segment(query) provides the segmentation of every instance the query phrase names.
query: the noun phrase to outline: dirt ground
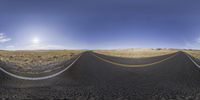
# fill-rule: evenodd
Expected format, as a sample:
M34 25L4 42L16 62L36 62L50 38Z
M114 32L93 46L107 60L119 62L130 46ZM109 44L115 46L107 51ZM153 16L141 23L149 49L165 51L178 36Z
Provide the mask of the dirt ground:
M69 70L58 76L50 79L37 81L33 81L21 80L13 78L1 72L0 75L0 98L17 99L23 99L27 98L36 99L58 99L81 100L200 100L200 71L198 67L193 64L187 56L183 52L179 52L172 58L168 60L158 64L140 68L127 68L107 63L101 60L94 56L92 52L85 52L80 58ZM109 56L104 56L104 59L112 59L107 57Z

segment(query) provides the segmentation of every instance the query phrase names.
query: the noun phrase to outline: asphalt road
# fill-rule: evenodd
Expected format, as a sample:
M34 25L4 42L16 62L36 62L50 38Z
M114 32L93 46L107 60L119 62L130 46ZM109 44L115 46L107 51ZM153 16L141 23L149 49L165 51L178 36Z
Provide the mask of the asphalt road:
M176 53L172 55L167 55L154 58L142 59L136 59L141 62L133 62L136 60L130 60L127 64L121 60L118 61L114 58L107 56L100 55L90 52L85 52L70 68L57 76L48 79L40 80L26 80L15 78L1 71L0 72L0 98L17 99L23 99L27 98L36 99L40 99L44 98L53 99L60 98L58 99L87 100L166 100L170 99L185 100L200 100L200 70L189 58L185 53L181 52ZM148 66L140 67L123 67L110 63L101 60L104 59L115 61L115 62L129 65L132 64L140 64L151 63L163 60L162 62L156 63ZM102 59L99 59L100 56ZM165 59L169 57L169 59Z

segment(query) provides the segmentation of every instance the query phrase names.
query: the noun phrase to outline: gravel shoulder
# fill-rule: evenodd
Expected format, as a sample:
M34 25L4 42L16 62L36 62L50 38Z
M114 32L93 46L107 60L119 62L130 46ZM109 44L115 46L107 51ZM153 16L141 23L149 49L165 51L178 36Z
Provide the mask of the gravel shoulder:
M34 99L64 99L75 100L79 99L94 100L150 100L167 100L171 99L180 100L199 100L200 94L200 69L195 66L183 52L179 52L175 57L157 65L152 66L148 67L138 68L130 68L118 67L100 60L92 55L92 52L85 52L80 58L72 67L62 74L56 77L50 79L37 81L33 81L19 80L8 76L0 71L0 98L17 99L29 98Z

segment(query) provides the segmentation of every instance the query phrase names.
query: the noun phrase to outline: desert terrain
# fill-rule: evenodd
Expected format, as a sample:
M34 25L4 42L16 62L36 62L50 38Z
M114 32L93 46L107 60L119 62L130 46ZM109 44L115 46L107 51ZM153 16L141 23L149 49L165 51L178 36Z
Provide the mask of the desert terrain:
M84 51L78 50L39 50L19 51L6 51L2 50L1 52L0 50L0 63L4 65L3 68L4 68L14 73L18 73L20 74L24 73L25 74L36 74L48 72L59 68L63 65L62 64L66 62L75 56L79 54Z
M138 54L130 51L124 54L121 50L119 55L116 50L113 54L110 50L108 54L106 50L102 51L97 50L81 52L79 57L75 57L70 63L66 63L65 67L71 66L62 73L54 77L49 78L42 80L29 80L17 78L10 75L0 70L0 98L7 99L51 99L58 99L81 100L200 100L200 70L198 66L192 62L199 55L198 51L184 50L172 50L157 49L148 51L149 50L141 51L137 50ZM145 54L141 53L145 51ZM54 54L51 54L53 58ZM139 54L143 54L140 57Z

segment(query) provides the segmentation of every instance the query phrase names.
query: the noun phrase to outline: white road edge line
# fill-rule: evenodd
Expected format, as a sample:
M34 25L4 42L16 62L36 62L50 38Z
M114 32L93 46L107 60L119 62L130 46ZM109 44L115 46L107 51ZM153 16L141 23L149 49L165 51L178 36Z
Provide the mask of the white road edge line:
M195 62L191 57L190 55L185 53L190 60L198 67L200 68L200 65Z
M14 74L7 71L0 67L0 70L9 75L16 78L26 80L42 80L52 78L59 75L71 67L81 56L81 54L77 57L79 58L77 58L68 66L64 69L54 74L48 76L38 77L27 77Z

